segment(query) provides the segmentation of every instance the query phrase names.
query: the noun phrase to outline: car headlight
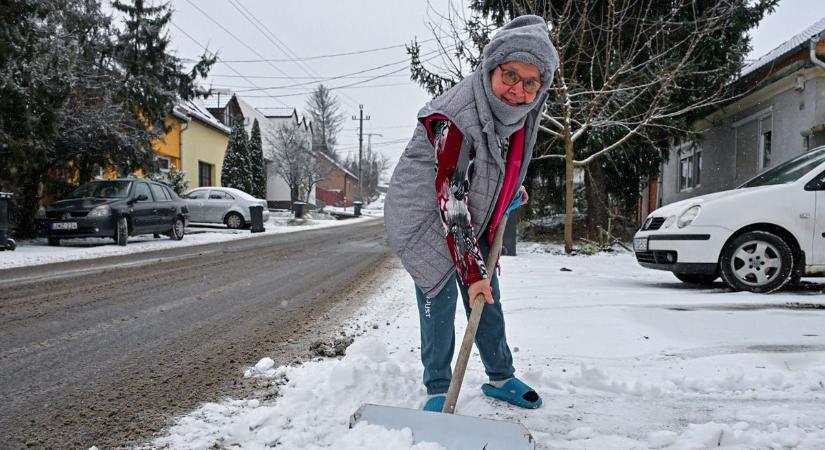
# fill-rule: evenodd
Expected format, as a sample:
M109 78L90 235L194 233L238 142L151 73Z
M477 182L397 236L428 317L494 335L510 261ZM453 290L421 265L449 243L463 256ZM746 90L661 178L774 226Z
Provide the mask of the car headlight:
M676 220L676 216L669 216L666 220L663 225L663 228L670 228Z
M691 224L698 216L700 212L701 207L697 205L689 208L679 216L677 223L678 228L683 228Z
M87 217L106 217L111 215L111 209L109 205L102 205L92 209L87 215Z

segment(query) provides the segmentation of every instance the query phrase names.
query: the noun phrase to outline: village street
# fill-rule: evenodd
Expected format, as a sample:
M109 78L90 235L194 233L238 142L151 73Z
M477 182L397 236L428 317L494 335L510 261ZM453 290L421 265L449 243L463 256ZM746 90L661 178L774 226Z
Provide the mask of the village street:
M106 448L138 442L164 427L172 416L192 409L203 401L241 393L249 387L239 382L244 367L254 364L261 352L272 355L280 366L305 357L310 343L334 332L340 317L347 317L362 301L356 294L358 286L380 269L387 255L381 220L369 220L349 226L275 235L122 256L0 271L0 390L0 438L3 448L87 448L92 441Z

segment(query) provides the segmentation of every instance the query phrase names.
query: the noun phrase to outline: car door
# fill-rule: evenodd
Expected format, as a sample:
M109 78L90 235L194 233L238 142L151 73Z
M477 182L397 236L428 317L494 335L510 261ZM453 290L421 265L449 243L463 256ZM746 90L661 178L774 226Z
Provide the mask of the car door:
M135 182L132 197L131 213L134 231L134 234L143 234L153 232L156 226L155 217L155 205L154 198L148 184L144 182ZM140 195L146 196L146 200L137 200Z
M228 194L223 191L212 189L206 202L205 201L204 213L206 217L206 221L216 223L222 223L225 215L229 209L233 200Z
M813 265L820 266L818 269L825 269L825 172L823 172L806 184L806 190L813 190L815 194L815 218L813 230L811 256L808 258Z
M168 232L171 228L174 220L174 215L175 211L173 203L168 195L165 191L162 186L153 183L149 185L155 200L155 205L153 221L154 231L164 233Z
M189 213L189 220L192 222L205 222L204 211L205 204L209 193L208 188L203 190L197 190L187 193L184 197Z

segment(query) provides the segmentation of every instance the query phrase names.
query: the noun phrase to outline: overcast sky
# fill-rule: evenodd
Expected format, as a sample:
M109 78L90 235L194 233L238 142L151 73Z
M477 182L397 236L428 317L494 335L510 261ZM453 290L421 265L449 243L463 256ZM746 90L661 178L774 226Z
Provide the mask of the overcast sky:
M438 15L449 11L450 0L415 1L359 0L312 0L303 2L260 0L173 0L173 25L169 30L179 57L192 58L202 53L204 45L227 62L215 64L209 80L213 87L232 89L265 113L278 113L276 108L295 107L303 116L307 94L321 79L329 88L361 83L334 91L341 101L347 119L339 139L338 149L342 156L358 154L357 123L351 117L358 114L358 105L363 103L365 114L371 117L364 125L365 133L381 134L372 137L373 149L381 152L393 161L399 157L415 125L415 113L430 98L421 88L409 80L408 59L403 45L416 38L424 43L425 52L435 50L430 24L444 24ZM825 15L822 0L782 0L775 13L765 19L752 34L754 49L749 58L758 58ZM462 2L454 0L453 4L462 10ZM260 62L263 58L277 61Z

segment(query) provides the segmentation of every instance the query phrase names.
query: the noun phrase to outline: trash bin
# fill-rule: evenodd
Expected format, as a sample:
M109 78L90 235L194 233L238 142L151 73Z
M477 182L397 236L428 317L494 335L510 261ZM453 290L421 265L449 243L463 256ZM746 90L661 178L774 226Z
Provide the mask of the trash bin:
M297 219L303 218L305 205L307 205L303 202L295 202L294 201L293 206L294 217Z
M356 216L360 216L361 214L361 208L363 204L361 201L354 201L353 203L354 211L354 215Z
M256 233L265 231L263 220L263 206L259 205L253 205L249 207L251 219L251 225L250 230L252 233Z
M8 193L0 192L0 251L7 250L13 251L16 247L16 243L11 237L10 221L9 219L11 207L11 200L14 194Z

